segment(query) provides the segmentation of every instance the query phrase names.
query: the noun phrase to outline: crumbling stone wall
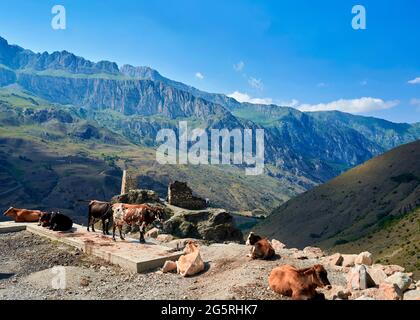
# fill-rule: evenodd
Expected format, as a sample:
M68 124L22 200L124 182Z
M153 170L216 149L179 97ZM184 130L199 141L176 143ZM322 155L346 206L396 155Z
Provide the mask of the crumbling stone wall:
M201 210L206 208L207 204L206 200L198 197L194 196L192 190L188 187L187 183L176 181L173 183L169 184L168 191L168 203L172 205L186 209L193 210Z

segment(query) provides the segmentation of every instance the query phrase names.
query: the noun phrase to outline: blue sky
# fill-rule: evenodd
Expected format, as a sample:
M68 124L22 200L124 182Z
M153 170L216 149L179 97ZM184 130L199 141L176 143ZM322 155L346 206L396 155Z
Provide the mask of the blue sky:
M35 51L67 50L91 60L111 60L120 64L146 65L156 69L165 76L194 86L207 91L225 93L242 100L292 105L303 110L337 109L384 118L396 122L420 122L420 0L389 0L271 1L239 0L152 0L87 1L77 0L50 1L44 0L0 0L0 34L10 42ZM64 5L67 12L67 30L53 30L50 25L52 17L51 8L56 4ZM367 30L354 30L351 25L353 17L352 6L362 4L366 8Z

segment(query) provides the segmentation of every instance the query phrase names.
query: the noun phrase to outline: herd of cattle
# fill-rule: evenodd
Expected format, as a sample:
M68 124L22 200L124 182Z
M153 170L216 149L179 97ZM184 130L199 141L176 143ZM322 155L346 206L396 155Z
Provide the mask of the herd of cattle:
M145 228L156 220L161 221L164 215L164 209L146 204L132 205L120 203L114 204L98 201L91 201L89 205L88 218L88 232L91 226L93 233L95 221L102 220L103 233L107 234L111 222L113 226L113 237L115 241L115 230L119 229L120 236L123 241L122 228L123 224L140 226L140 243L145 243L144 234ZM272 270L268 280L270 288L276 293L290 297L295 300L321 300L325 299L324 295L315 290L319 287L331 287L328 277L327 272L322 265L315 265L309 268L298 269L290 265L282 265ZM70 218L58 212L49 213L36 210L10 208L3 214L19 222L38 222L42 226L55 231L69 231L72 227L73 223ZM176 262L168 261L163 268L164 272L177 270L183 276L193 275L204 270L204 263L200 257L198 244L190 242L184 251L184 255ZM260 259L267 260L273 258L276 253L269 240L261 237L251 232L246 242L247 245L252 246L251 252L248 256L252 259Z
M121 240L125 240L121 229L125 223L130 226L136 225L139 227L140 235L140 243L145 243L144 235L146 227L155 221L162 221L164 214L164 210L160 207L144 204L134 205L119 203L114 204L107 202L92 200L89 204L87 230L90 231L90 226L95 233L94 225L96 221L101 220L103 233L107 235L109 234L108 230L111 223L113 224L113 240L115 240L115 234L116 228L118 228ZM37 210L18 209L11 207L3 215L11 218L16 222L39 222L39 224L54 231L61 231L63 232L72 230L73 223L72 219L65 215L59 212L45 212Z

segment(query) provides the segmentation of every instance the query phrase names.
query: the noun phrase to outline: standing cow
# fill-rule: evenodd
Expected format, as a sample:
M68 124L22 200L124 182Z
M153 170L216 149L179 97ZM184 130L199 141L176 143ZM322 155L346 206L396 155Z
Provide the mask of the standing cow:
M132 205L119 203L113 205L113 239L115 242L115 231L118 226L120 237L123 241L124 239L122 232L122 228L125 223L131 226L135 225L139 226L140 236L140 243L145 243L144 235L145 231L145 228L156 220L161 221L163 217L164 210L158 207L154 207L144 204L136 205Z
M88 222L87 231L90 232L90 225L92 225L92 231L95 232L94 225L97 220L102 220L102 230L104 235L109 235L109 230L108 232L110 222L112 218L113 214L112 204L108 202L105 202L94 200L89 203Z

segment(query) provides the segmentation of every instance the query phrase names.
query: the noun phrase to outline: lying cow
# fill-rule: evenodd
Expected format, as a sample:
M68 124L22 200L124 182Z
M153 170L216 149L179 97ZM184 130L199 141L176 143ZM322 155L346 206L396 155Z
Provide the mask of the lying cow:
M90 232L90 226L92 226L92 231L95 232L94 224L98 219L102 220L102 230L104 235L109 235L109 225L112 218L113 213L112 208L112 204L108 202L105 202L94 200L89 203L88 222L87 231Z
M326 271L322 265L318 265L308 268L299 270L292 266L288 265L283 265L272 270L272 271L269 277L269 287L275 292L284 296L292 297L293 300L325 300L324 294L316 292L316 288L321 287L330 286Z
M11 218L16 222L38 222L38 221L40 217L43 212L38 210L17 209L17 208L10 207L7 211L4 212L4 216L10 217Z
M166 261L161 271L165 273L168 272L175 271L179 274L184 277L191 276L195 275L201 272L205 269L205 264L201 257L200 252L199 245L193 241L189 241L184 250L184 254L179 258L177 262L171 261Z
M275 256L275 251L271 244L269 240L265 238L263 238L251 232L248 237L247 242L246 240L246 245L250 245L254 247L251 249L251 253L246 256L253 258L251 259L264 259L262 260L270 259Z
M124 239L122 232L122 228L124 223L131 226L135 225L139 226L140 236L140 243L145 243L144 235L146 227L152 223L156 220L161 221L163 218L164 210L158 207L153 207L146 204L135 205L131 205L127 204L117 203L112 206L113 214L113 239L115 242L115 231L118 226L120 237L123 241Z
M58 212L53 212L51 213L42 213L39 220L39 224L43 227L47 227L51 230L56 231L68 231L72 229L73 223L72 219L71 219L65 215Z

